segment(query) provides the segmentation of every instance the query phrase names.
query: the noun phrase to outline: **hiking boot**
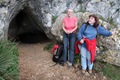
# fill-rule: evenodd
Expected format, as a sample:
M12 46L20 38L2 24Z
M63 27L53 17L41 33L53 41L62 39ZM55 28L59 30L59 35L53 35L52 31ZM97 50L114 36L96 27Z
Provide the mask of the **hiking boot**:
M74 67L71 65L66 66L69 68L70 68Z
M73 66L71 65L73 64L68 62L68 66L67 64L68 69L72 68Z
M67 65L66 61L64 64L64 62L60 62L61 67L62 66L66 66Z
M64 66L64 63L60 63L61 66Z
M71 67L72 65L73 64L68 62L68 67Z
M82 70L82 74L85 74L86 72L86 70Z
M92 70L88 70L88 73L91 74L92 74Z
M82 70L82 74L87 75L85 76L89 76L89 74L90 73L86 72L86 70Z

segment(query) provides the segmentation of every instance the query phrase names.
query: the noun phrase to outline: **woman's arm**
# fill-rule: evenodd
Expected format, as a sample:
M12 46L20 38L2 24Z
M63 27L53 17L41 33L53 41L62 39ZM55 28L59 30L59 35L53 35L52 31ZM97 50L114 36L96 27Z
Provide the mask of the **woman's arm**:
M102 26L98 26L98 34L105 36L111 36L112 34L113 33L107 30L103 27Z
M63 22L62 24L62 28L65 33L69 34L70 32L69 31L65 29L64 24Z

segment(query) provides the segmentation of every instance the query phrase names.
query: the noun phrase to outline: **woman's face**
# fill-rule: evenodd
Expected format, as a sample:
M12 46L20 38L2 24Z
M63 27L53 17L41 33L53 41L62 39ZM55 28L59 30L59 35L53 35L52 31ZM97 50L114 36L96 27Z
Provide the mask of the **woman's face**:
M67 14L70 18L71 17L73 12L71 9L68 9Z
M96 21L95 22L95 18L91 16L90 18L89 16L89 21L88 19L89 24L93 25Z

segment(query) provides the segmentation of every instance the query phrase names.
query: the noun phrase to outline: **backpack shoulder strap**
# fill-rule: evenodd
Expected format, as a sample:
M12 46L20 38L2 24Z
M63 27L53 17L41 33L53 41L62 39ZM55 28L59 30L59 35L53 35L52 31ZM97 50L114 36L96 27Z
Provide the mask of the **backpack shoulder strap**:
M85 27L84 32L89 24L88 22L84 22L83 24L85 24ZM98 34L98 27L96 29Z
M84 31L85 31L88 25L88 22L85 22L81 25L85 24L85 28Z
M87 21L85 24L85 30L83 31L85 31L88 25Z

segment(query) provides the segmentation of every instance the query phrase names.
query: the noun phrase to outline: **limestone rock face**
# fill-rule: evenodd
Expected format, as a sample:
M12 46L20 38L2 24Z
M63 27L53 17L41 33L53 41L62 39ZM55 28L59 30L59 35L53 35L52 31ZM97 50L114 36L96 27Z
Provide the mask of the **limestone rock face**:
M118 0L101 0L103 1L99 0L92 0L89 2L88 3L86 7L86 10L92 13L101 15L106 21L110 22L109 19L113 19L116 24L117 22L117 25L119 25L118 27L120 27L120 23L119 20L120 22L120 1Z
M5 8L1 8L0 13L1 14L0 17L1 21L0 19L0 39L4 37L4 30L5 22L4 24L5 18L4 17L6 16L7 10Z
M65 14L67 7L73 8L72 9L75 11L74 16L76 16L78 20L78 26L79 28L82 24L82 23L87 21L88 20L88 16L92 13L97 14L100 19L100 22L105 28L110 30L111 31L115 32L115 34L110 37L106 37L100 36L98 40L99 44L97 50L98 48L97 54L98 54L97 58L109 63L114 64L120 66L120 22L120 1L118 0L1 0L0 3L0 40L5 40L12 36L14 37L21 34L28 32L34 32L37 30L38 30L46 34L46 35L49 39L56 40L60 42L62 42L63 38L62 21L62 19L67 15Z
M97 56L97 59L104 60L102 61L108 62L112 64L114 64L118 66L120 66L120 54L119 56L120 52L120 28L117 28L113 30L110 31L114 31L115 30L115 34L111 35L113 36L108 37L100 36L100 38L98 40L99 44L98 42L99 52L96 54L100 54Z

